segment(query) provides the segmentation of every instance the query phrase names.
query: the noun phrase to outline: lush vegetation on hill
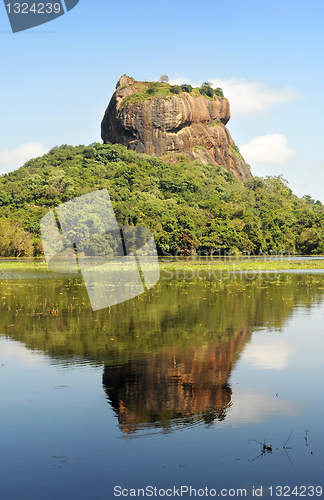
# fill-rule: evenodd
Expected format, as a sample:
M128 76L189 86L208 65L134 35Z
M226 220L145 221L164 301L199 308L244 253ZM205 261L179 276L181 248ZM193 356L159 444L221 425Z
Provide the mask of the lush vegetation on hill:
M131 85L136 88L136 92L124 98L124 104L128 103L160 98L165 98L171 95L178 94L185 92L189 93L194 97L204 96L214 101L216 96L226 99L223 94L222 89L218 87L214 90L209 82L205 82L199 87L193 88L190 84L172 85L164 81L155 82L139 82L133 81ZM129 87L127 83L119 88Z
M153 231L160 254L164 252L188 254L192 252L209 252L215 249L224 252L314 254L324 253L324 209L321 202L312 200L308 195L301 199L294 195L282 177L253 178L245 185L236 179L227 168L199 163L192 164L182 155L159 158L133 152L120 145L104 145L95 143L88 146L67 146L55 147L46 155L29 161L21 168L0 178L0 256L38 255L42 252L39 228L39 221L49 208L88 192L107 187L120 225L144 225Z

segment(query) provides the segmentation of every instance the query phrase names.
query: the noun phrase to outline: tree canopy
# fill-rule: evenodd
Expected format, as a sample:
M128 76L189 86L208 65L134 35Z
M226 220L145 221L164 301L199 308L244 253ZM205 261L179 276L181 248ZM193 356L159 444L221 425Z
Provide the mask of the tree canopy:
M312 200L309 196L299 198L293 194L286 181L280 176L262 178L254 177L246 184L236 179L231 171L222 166L206 165L199 162L191 163L182 155L171 155L158 158L130 151L122 145L92 143L87 146L72 146L64 145L52 148L46 155L29 161L22 167L15 171L0 177L0 256L38 255L42 252L39 221L49 209L75 197L98 189L107 188L120 225L142 225L152 229L160 255L177 252L187 255L192 252L209 252L216 249L221 252L315 254L324 253L324 209L321 202Z

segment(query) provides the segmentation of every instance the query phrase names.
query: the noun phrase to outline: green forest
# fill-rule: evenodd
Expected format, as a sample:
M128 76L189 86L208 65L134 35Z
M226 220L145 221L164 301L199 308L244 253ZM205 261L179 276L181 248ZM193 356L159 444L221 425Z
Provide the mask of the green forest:
M35 256L42 255L42 248L39 223L44 214L52 207L78 196L99 189L107 187L119 225L141 225L152 229L160 255L174 254L185 255L210 252L252 254L292 254L315 255L324 253L324 210L322 202L313 200L309 195L299 199L289 187L287 181L280 176L263 178L254 177L245 184L235 178L231 171L222 166L206 165L197 161L192 163L183 155L167 154L160 158L134 152L121 145L94 143L88 146L76 146L64 145L51 149L46 155L29 161L19 169L0 177L0 255L4 257Z

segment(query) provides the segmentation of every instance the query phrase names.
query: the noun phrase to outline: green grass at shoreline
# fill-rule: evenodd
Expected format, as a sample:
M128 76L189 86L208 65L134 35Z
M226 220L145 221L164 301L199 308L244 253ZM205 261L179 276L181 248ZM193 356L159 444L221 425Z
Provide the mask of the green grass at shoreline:
M274 261L270 260L254 261L210 261L204 262L191 260L193 261L163 262L161 264L161 270L169 271L174 270L184 271L189 269L200 270L229 271L233 272L246 271L268 271L303 270L324 270L324 260L290 260L282 260Z
M188 260L160 261L160 267L161 271L173 271L171 270L185 271L190 269L197 270L229 271L233 272L248 271L268 271L303 270L324 270L324 260L314 259L307 260L258 260L254 261L238 260L230 260L226 261L220 260L207 261L195 260ZM0 260L0 271L11 270L26 270L49 271L45 262L26 262L24 258L13 261Z
M6 270L36 270L34 269L47 271L48 270L47 266L45 262L27 262L24 260L17 259L16 261L12 261L0 260L0 272Z

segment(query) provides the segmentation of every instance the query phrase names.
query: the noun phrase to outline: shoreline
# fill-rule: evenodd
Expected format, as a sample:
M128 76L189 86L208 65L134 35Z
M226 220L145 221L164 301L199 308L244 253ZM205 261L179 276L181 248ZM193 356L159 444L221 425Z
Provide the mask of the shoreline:
M320 270L324 270L324 259L308 257L304 259L302 257L295 260L277 260L267 259L251 261L242 261L238 260L232 261L207 261L203 262L200 260L179 260L172 262L160 261L160 271L170 271L205 270L210 270L223 272L224 271L230 272L249 271L282 271L301 270L305 271ZM0 261L0 272L8 270L14 271L17 270L28 270L49 271L46 262L27 262L23 259L16 258L18 260Z

